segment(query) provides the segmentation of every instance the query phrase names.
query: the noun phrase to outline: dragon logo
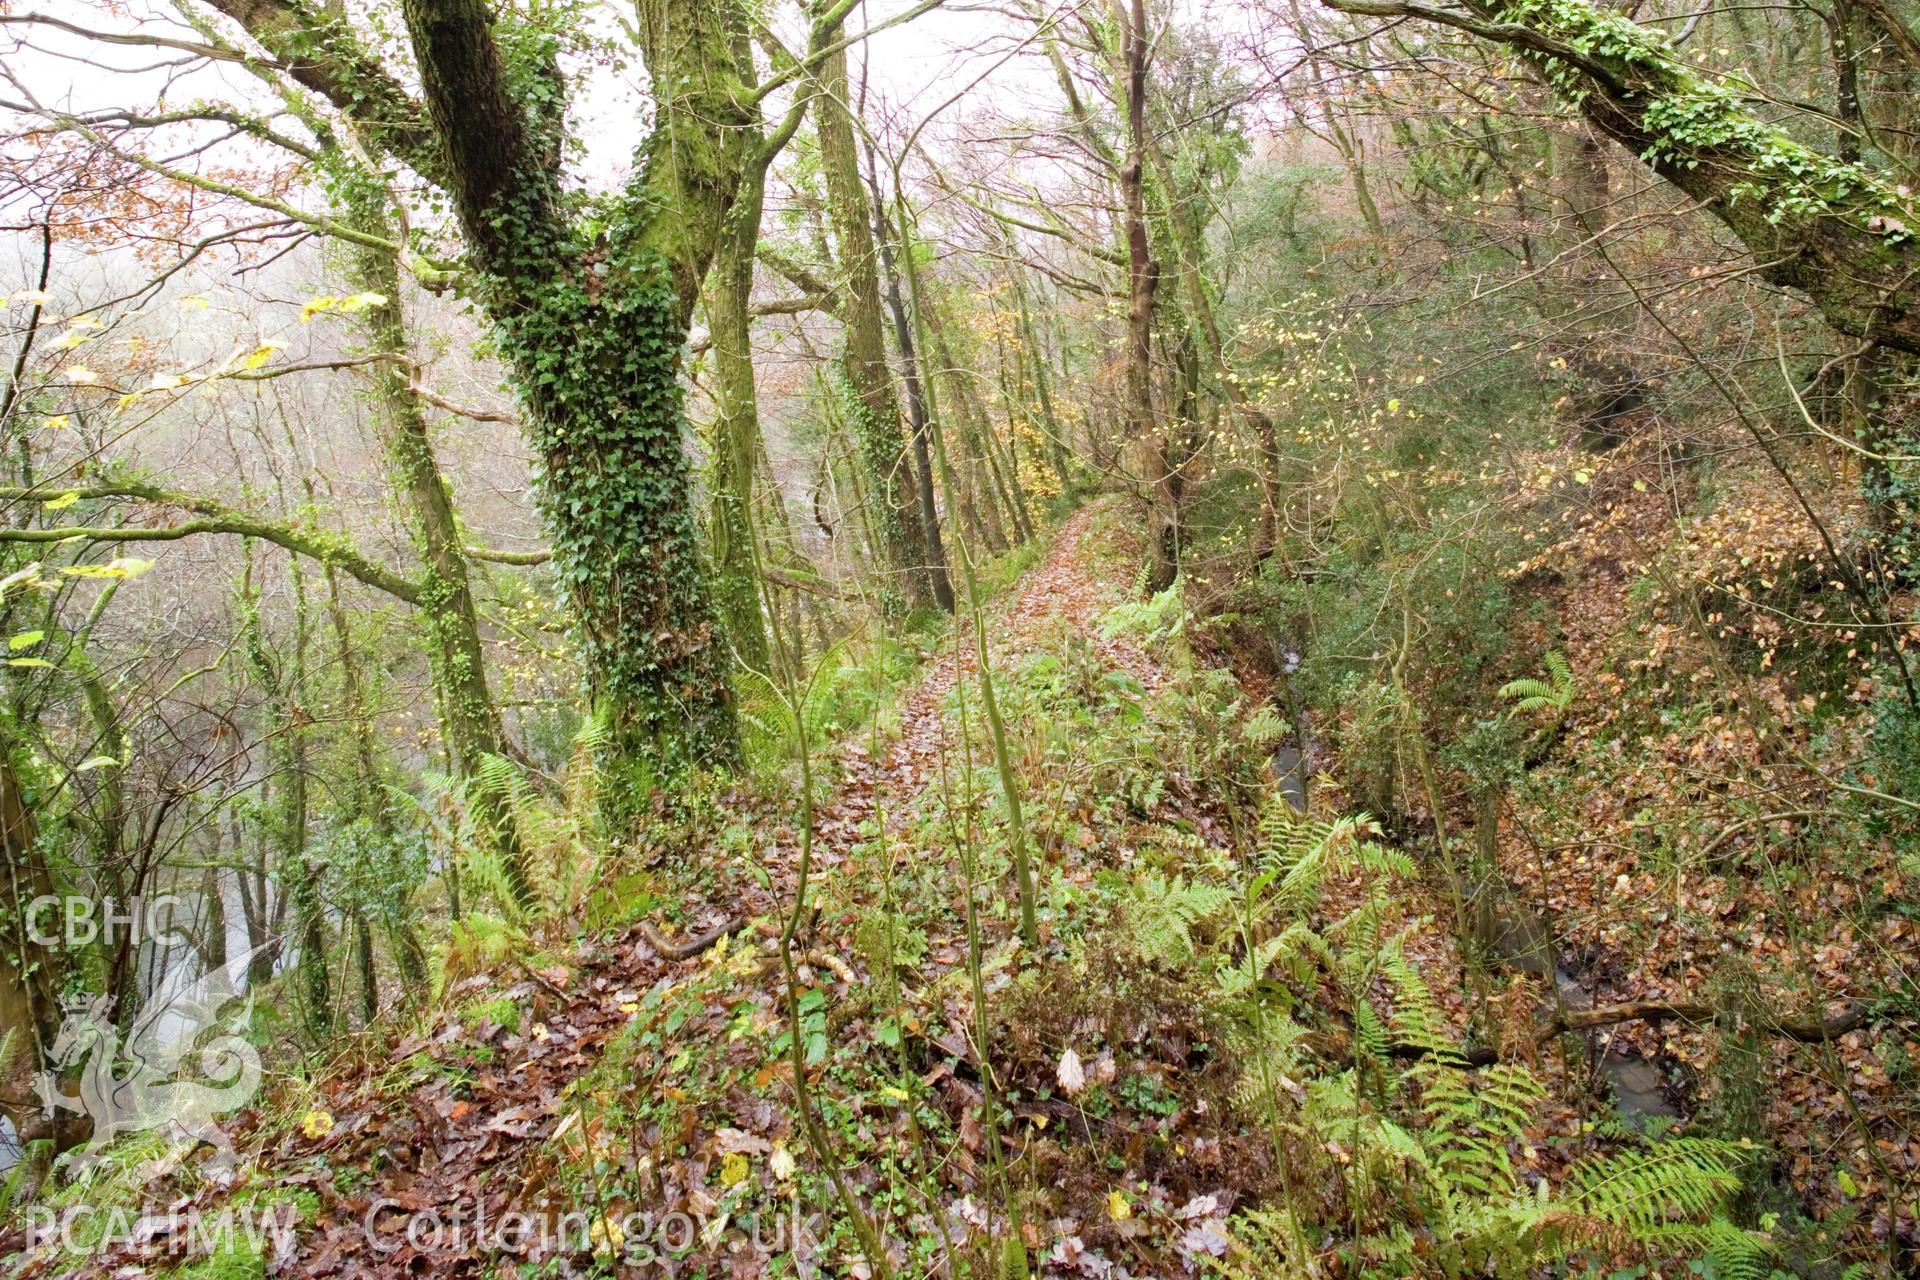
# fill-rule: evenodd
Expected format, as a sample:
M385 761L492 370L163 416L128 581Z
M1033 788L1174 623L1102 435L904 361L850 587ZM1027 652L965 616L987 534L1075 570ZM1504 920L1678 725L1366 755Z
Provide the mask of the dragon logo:
M64 1020L47 1052L48 1069L40 1074L37 1091L48 1116L61 1109L85 1114L92 1122L91 1138L67 1157L75 1171L91 1167L117 1135L163 1129L171 1139L169 1166L185 1159L203 1143L214 1149L205 1171L220 1180L232 1176L236 1153L216 1118L248 1103L261 1083L260 1052L232 1024L245 1025L253 1004L235 992L227 969L216 967L188 990L157 993L134 1019L123 1046L105 997L79 996L63 1000ZM78 1094L62 1092L59 1077L78 1068Z

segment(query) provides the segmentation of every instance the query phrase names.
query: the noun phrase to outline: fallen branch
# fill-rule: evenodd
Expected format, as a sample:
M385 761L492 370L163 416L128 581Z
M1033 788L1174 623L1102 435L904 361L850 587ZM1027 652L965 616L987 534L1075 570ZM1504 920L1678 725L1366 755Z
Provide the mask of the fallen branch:
M658 932L650 922L642 920L638 926L643 938L663 959L679 962L694 958L713 946L722 938L738 930L743 922L738 916L729 916L714 928L680 943L671 942Z
M1711 1005L1693 1002L1638 1001L1583 1010L1567 1010L1551 1020L1536 1039L1541 1044L1564 1032L1596 1028L1628 1021L1680 1021L1702 1025L1715 1021L1718 1012ZM1800 1022L1771 1018L1748 1022L1748 1029L1802 1043L1818 1043L1836 1039L1868 1023L1873 1006L1855 1002L1819 1022Z

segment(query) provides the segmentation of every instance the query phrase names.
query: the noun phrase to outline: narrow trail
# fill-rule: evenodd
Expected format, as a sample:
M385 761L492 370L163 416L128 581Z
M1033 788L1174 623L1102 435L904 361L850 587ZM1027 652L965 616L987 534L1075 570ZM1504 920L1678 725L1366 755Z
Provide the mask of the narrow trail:
M526 962L450 984L444 1003L451 1010L471 1009L475 1000L509 1000L525 1011L516 1028L460 1014L381 1050L353 1049L315 1089L307 1119L269 1145L243 1189L305 1200L299 1223L274 1232L265 1251L268 1275L479 1277L499 1261L498 1227L509 1215L578 1212L565 1187L549 1187L563 1144L620 1140L618 1135L587 1135L581 1106L567 1097L633 1019L641 998L692 978L712 957L673 960L658 953L637 924L622 934L582 941L565 964L538 968ZM816 816L816 851L823 868L839 865L872 840L868 823L883 806L896 831L913 796L939 780L943 754L955 746L944 708L957 682L977 667L971 627L961 619L900 706L899 732L877 760L852 738L836 749L838 779ZM1096 578L1087 541L1099 508L1083 508L1056 530L1046 554L991 611L987 628L997 667L1016 661L1063 621L1151 692L1165 683L1167 674L1135 645L1097 636L1097 619L1121 599L1121 587ZM755 835L772 885L743 882L728 886L733 899L686 913L687 937L731 915L759 922L761 938L748 931L741 945L762 944L770 922L789 907L795 843L782 823L792 815L762 815L772 824ZM108 1267L140 1267L179 1254L188 1209L214 1214L235 1202L232 1191L208 1185L146 1222L141 1241L116 1251ZM684 1027L674 1043L724 1058L730 1051L723 1023ZM698 1162L678 1185L678 1203L700 1208L708 1165ZM671 1088L670 1064L659 1061L650 1079L625 1082L628 1090ZM836 920L826 923L820 946L854 955ZM776 1104L760 1098L751 1125L779 1128ZM951 953L928 957L929 976L952 966ZM675 1174L658 1175L663 1199L672 1200ZM410 1239L408 1229L421 1222L433 1227ZM259 1119L243 1115L235 1127L244 1129ZM22 1276L53 1274L27 1266Z
M833 796L815 817L822 862L834 866L869 838L860 830L882 803L896 820L908 801L939 777L943 755L955 744L943 710L957 682L978 667L972 632L965 619L956 619L955 631L924 672L916 688L901 701L899 735L877 762L860 743L849 742L844 749L842 777ZM1137 647L1123 640L1104 640L1096 634L1099 617L1121 599L1118 590L1091 573L1086 540L1100 507L1082 507L1058 528L1044 557L1024 575L1017 591L990 610L986 630L998 664L1031 648L1041 630L1059 619L1085 634L1108 662L1129 672L1151 693L1166 680L1163 670Z

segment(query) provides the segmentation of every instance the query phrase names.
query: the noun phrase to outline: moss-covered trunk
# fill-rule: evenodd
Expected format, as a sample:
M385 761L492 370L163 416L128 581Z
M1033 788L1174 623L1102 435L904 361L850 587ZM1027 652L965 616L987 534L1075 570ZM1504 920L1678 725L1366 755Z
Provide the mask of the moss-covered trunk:
M297 951L296 980L304 1026L315 1043L324 1043L333 1031L333 1007L328 962L328 931L320 884L321 871L309 858L305 715L295 712L304 673L307 620L305 593L297 559L289 560L294 602L289 671L282 673L268 652L259 611L259 593L252 583L252 553L249 545L247 579L241 590L242 642L247 663L266 699L261 736L267 748L268 774L262 789L266 834L274 852L274 876L291 907Z
M908 603L917 606L936 603L942 593L951 608L951 591L941 574L937 584L920 509L914 470L886 352L886 329L867 194L861 179L848 95L847 58L842 50L825 58L813 107L828 206L843 287L844 362L849 414L876 502L876 514L885 554Z
M37 846L34 813L12 762L16 746L11 734L0 735L0 1109L23 1142L50 1137L61 1150L85 1138L85 1132L70 1126L56 1127L41 1109L31 1084L35 1073L45 1064L45 1048L50 1045L62 1019L58 998L66 980L66 962L60 948L42 943L54 926L54 912L29 921L30 903L54 893L53 879Z
M417 607L427 633L427 645L443 732L458 778L471 784L486 756L506 754L506 737L490 685L487 664L456 514L434 450L422 400L413 390L409 364L401 363L410 353L398 266L389 254L356 254L356 267L366 291L385 299L362 313L373 351L401 358L381 361L374 366L374 387L393 490L402 499L404 524L425 571ZM511 885L523 902L530 896L529 879L511 813L488 788L470 790L479 819L495 840ZM396 937L403 962L411 966L420 948L410 937ZM387 231L386 219L379 219L378 231Z
M753 507L760 433L755 376L750 343L750 303L756 247L764 197L764 176L756 172L743 182L743 189L728 216L716 255L706 306L712 341L716 415L709 468L710 512L709 533L717 607L740 664L753 671L769 672L770 653L755 564Z

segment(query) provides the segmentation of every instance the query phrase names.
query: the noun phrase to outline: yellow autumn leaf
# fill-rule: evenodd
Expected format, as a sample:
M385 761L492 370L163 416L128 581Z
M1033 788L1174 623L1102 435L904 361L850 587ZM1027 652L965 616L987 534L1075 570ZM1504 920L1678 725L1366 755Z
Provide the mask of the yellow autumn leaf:
M306 1137L317 1140L326 1136L332 1132L335 1123L334 1118L329 1112L319 1109L311 1109L302 1117L301 1128Z
M353 313L371 307L383 306L388 300L387 295L368 291L354 294L339 300L338 309L343 312Z
M1126 1220L1132 1216L1132 1210L1131 1205L1124 1193L1118 1189L1113 1189L1108 1198L1108 1209L1110 1217L1115 1221Z
M719 1174L719 1180L723 1186L730 1187L737 1185L746 1180L750 1172L749 1161L743 1153L735 1152L727 1155L722 1161Z
M184 310L193 311L206 310L210 305L210 300L203 295L191 294L182 297L176 300L176 305Z
M619 1250L625 1241L625 1232L621 1225L610 1216L604 1215L594 1221L589 1231L590 1239L596 1251L613 1252Z
M43 502L43 509L51 511L62 510L72 506L80 500L80 494L76 491L70 491Z
M272 359L276 352L283 349L286 345L283 341L273 338L262 338L256 348L243 360L244 367L249 370L259 369Z
M71 416L67 414L49 415L43 422L43 426L48 429L59 430L65 430L71 427Z
M797 1170L797 1163L783 1142L776 1143L769 1160L769 1166L776 1178L782 1181L790 1180Z
M102 565L85 564L63 567L61 572L71 576L100 579L130 579L143 573L152 566L153 561L130 557L123 557Z
M52 295L43 290L37 289L26 289L15 292L10 299L14 303L19 304L40 306L52 301Z
M309 298L303 305L301 311L301 321L306 324L316 315L336 308L342 300L332 295L320 295Z

